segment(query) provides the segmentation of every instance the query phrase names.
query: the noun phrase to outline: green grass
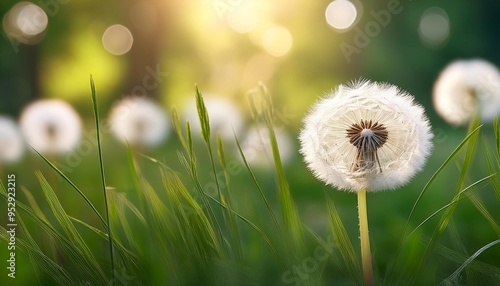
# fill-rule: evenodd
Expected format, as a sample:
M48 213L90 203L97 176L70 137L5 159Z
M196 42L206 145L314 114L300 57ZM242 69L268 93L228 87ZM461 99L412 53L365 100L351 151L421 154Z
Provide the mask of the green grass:
M223 142L210 126L210 119L200 90L195 87L196 101L202 133L202 143L195 140L189 124L181 123L174 109L172 116L178 148L152 156L129 145L117 150L101 136L96 91L91 79L91 89L97 140L97 158L86 157L98 168L98 182L83 182L62 172L55 164L34 150L43 163L33 170L37 184L20 187L17 203L19 269L34 274L28 278L30 285L225 285L363 285L354 195L324 188L308 173L293 177L297 167L282 164L274 129L276 117L270 93L263 85L249 95L254 120L267 126L273 157L273 168L263 171L249 163L235 134L235 142ZM494 285L500 283L499 243L500 191L500 132L498 120L494 122L491 135L476 120L471 125L464 139L454 141L454 146L436 146L447 152L443 162L433 162L413 183L396 193L369 194L368 199L370 225L376 285ZM314 204L321 213L309 221L307 204ZM372 195L387 198L383 206L371 205ZM300 193L317 193L317 199L296 199ZM391 221L398 227L384 228L380 221ZM0 239L8 241L7 230L1 226ZM7 201L6 187L1 183L0 196ZM63 180L59 183L47 179L54 174ZM123 164L110 160L111 156L121 156ZM110 175L116 168L119 179ZM207 191L209 186L214 186L215 193ZM408 192L397 200L399 192ZM126 183L115 186L120 180Z

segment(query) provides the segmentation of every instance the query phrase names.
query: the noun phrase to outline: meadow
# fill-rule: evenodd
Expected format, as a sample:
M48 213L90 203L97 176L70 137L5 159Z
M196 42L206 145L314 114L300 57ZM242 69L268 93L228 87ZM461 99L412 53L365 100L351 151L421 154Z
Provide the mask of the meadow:
M273 127L280 121L274 112L281 107L273 105L267 88L262 86L248 97L254 119L266 125L270 132L268 145L272 151L268 167L254 166L247 161L238 137L226 143L210 130L210 120L200 91L196 88L196 102L201 124L201 136L192 135L190 125L179 121L176 111L171 111L176 135L154 150L141 150L125 144L119 144L95 122L95 128L89 124L86 130L99 131L100 136L89 135L90 151L80 155L79 163L69 168L62 157L49 158L33 150L20 162L1 175L15 174L16 270L15 285L107 285L362 285L357 212L354 194L335 190L316 180L306 168L298 151L286 165L282 163ZM500 193L498 177L500 138L498 121L483 126L476 117L467 130L434 130L434 150L425 168L410 184L395 191L368 193L367 199L373 261L376 285L493 285L499 282L498 247L500 228L498 224ZM7 221L3 220L1 236L5 243L9 241ZM98 97L94 90L92 111L99 117ZM1 195L7 203L7 180L2 180ZM256 108L254 98L260 98L263 103ZM2 247L2 258L7 256L7 248ZM8 276L4 266L2 277Z

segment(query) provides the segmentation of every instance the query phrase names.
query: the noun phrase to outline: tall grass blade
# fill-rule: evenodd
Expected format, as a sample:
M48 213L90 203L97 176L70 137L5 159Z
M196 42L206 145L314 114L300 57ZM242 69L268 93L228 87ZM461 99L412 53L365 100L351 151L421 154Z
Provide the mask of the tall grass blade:
M496 220L493 216L488 210L486 206L478 195L474 193L470 193L472 194L468 197L475 207L488 222L492 228L497 234L500 238L500 227Z
M57 284L62 285L81 285L78 281L73 280L71 276L66 270L44 254L36 244L33 240L29 239L26 241L21 238L16 238L16 248L24 252L35 262L36 267L40 268L43 272L49 275ZM0 239L5 241L9 241L9 237L6 229L2 226L0 226ZM27 233L27 227L20 225L26 235Z
M199 90L197 85L196 87L195 85L196 93L196 104L199 118L200 122L201 130L203 138L207 145L210 141L210 132L209 115L205 106L202 95Z
M454 196L451 202L440 208L425 219L412 231L404 238L406 239L414 233L415 233L417 229L418 229L436 215L442 211L443 211L456 204L467 197L461 197L462 194L468 191L468 190L481 183L488 180L493 177L499 174L500 173L495 173L479 180L468 186L462 190L457 194Z
M332 200L328 196L326 200L327 205L330 223L330 228L331 234L335 242L338 246L339 251L348 271L351 276L352 281L357 281L356 285L357 284L362 284L361 280L362 274L360 270L360 266L356 257L354 249L350 239L340 217L334 204Z
M498 117L495 117L493 123L493 127L494 131L496 151L498 156L500 156L500 126Z
M227 200L220 202L225 204L228 208L224 208L225 214L229 221L229 229L231 233L233 240L236 245L236 254L239 261L242 262L243 258L242 241L241 243L240 231L238 226L237 219L236 215L232 212L233 208L229 176L225 153L223 146L221 137L217 135L218 151L219 158L223 171L226 189L225 195Z
M278 233L279 233L280 237L284 237L280 226L277 219L267 198L253 171L249 165L238 138L237 137L235 133L234 136L235 142L246 169L250 176L259 193L262 198L267 210L269 213Z
M463 270L465 268L475 259L483 252L487 250L497 244L500 243L500 239L491 242L482 247L478 250L471 256L453 273L441 283L439 284L442 285L455 285L455 282L460 274Z
M463 193L462 189L464 188L467 175L473 156L478 138L479 138L479 133L473 133L479 126L480 120L478 116L476 116L469 126L469 133L473 134L468 141L467 150L466 148L465 156L460 173L458 179L457 189L452 201L456 201L461 197L459 196ZM451 219L456 208L456 204L451 204L445 211L437 225L431 238L431 241L426 250L420 264L420 270L425 264L426 260L430 258L435 246L448 224Z
M109 208L107 196L106 185L104 170L103 158L101 142L99 117L97 97L96 95L95 86L92 75L90 75L91 97L92 95L93 110L95 122L96 130L97 145L99 161L101 179L103 195L104 195L105 213L107 225L108 236L110 256L111 276L111 285L115 285L115 279L114 275L115 273L114 262L114 258L113 241L111 228L109 224Z
M48 222L38 217L36 213L29 207L20 201L16 201L16 212L18 216L22 216L21 211L25 213L31 219L56 242L58 247L64 255L65 261L65 269L71 270L72 279L80 280L79 285L82 281L86 281L92 285L98 285L107 284L107 278L99 268L94 268L95 262L88 261L89 257L82 253L82 251L76 245L61 234ZM36 253L37 246L27 245L25 249L29 252L35 251L34 255L38 257L41 256L45 257L46 255L42 253ZM7 200L7 193L2 183L0 181L0 196ZM40 262L40 264L36 266L44 269L48 266ZM47 264L51 264L56 263L51 261L47 261ZM74 285L77 283L71 283L68 285Z
M79 188L61 171L42 154L32 147L30 146L49 166L68 183L84 200L91 208L93 211L98 217L102 224L105 228L109 228L107 223L95 207L91 202Z
M286 268L288 264L285 260L284 261L277 250L274 246L269 238L264 231L260 228L254 223L242 215L237 212L233 210L231 210L235 215L251 227L261 236L268 246L268 247L273 254L280 263L284 270ZM215 198L211 196L207 196L214 201L222 207L225 208L226 206L224 205L219 201Z
M300 252L304 246L304 235L301 221L296 207L290 192L290 188L284 170L274 128L274 123L275 119L274 108L270 94L265 86L261 82L258 93L255 91L250 94L250 103L252 111L255 114L257 121L259 117L259 112L253 97L259 97L258 100L262 103L260 112L268 131L270 144L272 151L276 174L277 174L278 196L281 208L282 218L287 232L287 236L291 236L294 248Z
M59 201L55 193L52 188L47 181L39 171L36 171L35 174L38 179L41 186L46 199L49 204L51 210L58 222L61 227L71 243L81 254L85 259L86 262L100 275L105 276L99 264L95 258L91 251L71 221L71 220L62 206Z
M459 253L463 253L464 255L468 255L467 250L464 244L454 221L452 217L449 224L447 229L450 235L450 239L454 249L458 251ZM481 285L480 280L478 273L477 273L471 269L467 268L465 268L465 275L467 282L467 284L472 285ZM467 197L471 197L474 193L472 192L470 196Z
M500 155L498 152L498 150L492 151L490 146L487 141L487 138L484 138L483 143L484 141L484 157L486 161L486 165L489 172L489 173L493 173L496 170L500 169ZM494 193L496 197L498 204L500 204L500 178L497 177L490 180L490 182L493 188ZM500 136L500 134L495 134L495 136ZM498 133L498 130L494 131Z
M407 234L411 219L424 194L426 193L430 186L441 172L459 152L466 144L472 137L475 134L481 129L482 125L480 125L470 132L460 143L452 152L435 172L427 182L422 190L419 194L410 212L405 224L402 235L400 240L392 263L389 265L387 273L392 276L397 274L394 270L399 258L403 244L406 239L409 235L405 235Z

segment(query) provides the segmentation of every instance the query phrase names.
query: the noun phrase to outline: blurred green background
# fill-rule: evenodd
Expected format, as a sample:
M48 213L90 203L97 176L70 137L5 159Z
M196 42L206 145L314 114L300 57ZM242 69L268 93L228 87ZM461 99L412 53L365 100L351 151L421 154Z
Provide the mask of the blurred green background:
M147 95L159 101L166 110L180 109L194 98L194 84L198 85L202 93L224 96L238 104L244 112L248 126L251 120L246 93L261 82L269 89L276 109L285 115L281 123L293 139L293 157L285 166L293 196L298 204L303 221L326 238L327 224L324 196L333 197L354 244L357 239L356 195L335 191L313 178L300 157L296 138L304 115L312 103L339 84L361 78L393 83L410 92L425 107L435 134L434 151L424 171L402 190L368 195L372 246L379 270L383 272L399 238L411 208L420 191L433 173L466 135L466 129L448 127L432 108L432 87L440 71L450 62L457 59L481 58L500 65L500 1L352 1L357 10L352 26L342 31L328 24L325 12L331 1L263 0L104 1L74 0L53 0L34 2L46 12L47 27L43 28L43 17L27 24L28 30L40 27L41 33L34 36L23 35L10 23L9 12L20 1L2 0L0 7L3 28L0 49L0 114L18 118L24 106L35 99L58 98L66 100L74 106L84 119L84 133L93 130L89 75L94 75L101 115L105 117L114 101L126 95L147 91ZM83 218L89 211L76 195L36 154L28 151L20 162L0 168L2 180L11 172L17 173L17 184L35 193L40 188L33 172L40 168L53 185L68 213ZM498 237L485 221L471 204L463 202L455 216L458 229L469 254ZM128 192L133 188L125 147L109 134L104 134L103 143L107 183L121 192ZM435 182L414 216L413 226L448 202L454 193L460 163L450 165ZM89 197L99 210L103 209L96 149L67 174ZM181 172L181 177L189 183L175 153L181 148L176 135L172 134L160 147L143 151ZM251 180L244 171L230 179L234 190L239 190L237 207L244 213L252 211L253 203L259 199L254 193L249 194ZM485 163L483 149L479 149L469 175L471 183L489 174ZM140 157L143 174L155 187L162 184L156 165ZM257 175L271 198L275 198L275 180L270 170L256 168ZM478 187L483 200L498 220L500 213L491 188L485 184ZM480 256L485 261L498 267L499 246ZM201 176L210 181L208 165L200 143L200 170L207 169ZM485 125L480 142L493 142L492 128ZM105 36L105 30L116 24L123 25L122 33ZM98 226L97 217L89 216L86 222ZM56 157L51 160L64 164L66 156ZM339 14L349 19L347 9ZM430 233L435 225L425 225ZM237 154L230 154L237 163ZM4 258L5 250L3 246L0 252Z

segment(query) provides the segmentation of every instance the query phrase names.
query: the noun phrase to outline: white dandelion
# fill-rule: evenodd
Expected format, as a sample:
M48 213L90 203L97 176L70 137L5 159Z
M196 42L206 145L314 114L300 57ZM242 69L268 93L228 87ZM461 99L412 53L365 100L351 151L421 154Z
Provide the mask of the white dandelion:
M433 95L434 106L438 114L444 118L449 123L455 125L465 125L472 120L478 111L483 121L490 122L500 113L500 72L495 66L488 62L479 59L473 60L462 60L453 62L444 69L439 76L434 86Z
M257 166L264 167L274 166L273 159L273 154L269 132L268 128L265 126L255 126L247 131L241 144L242 150L247 161ZM284 128L274 128L274 131L280 155L281 161L285 164L289 162L293 156L293 143L291 138Z
M24 143L22 139L22 136L15 121L8 117L0 116L0 163L11 163L15 162L20 159L24 152Z
M81 135L82 125L80 117L73 107L64 101L57 99L44 99L35 101L26 107L21 114L20 123L21 130L27 143L40 152L50 154L65 153L71 151L79 142Z
M138 97L127 97L117 102L113 107L109 115L109 122L113 133L118 139L133 145L146 146L152 147L158 145L168 136L171 126L167 113L156 103L152 100Z
M232 101L222 97L208 96L204 96L203 100L205 104L209 118L211 133L214 134L220 134L222 140L231 142L234 141L234 133L239 134L242 130L244 123L244 119L240 110ZM198 112L195 104L191 102L184 107L183 114L183 119L189 122L193 136L201 137L201 128L198 115Z
M432 146L430 126L422 107L415 103L412 96L393 85L366 81L360 81L349 86L341 85L332 93L318 102L304 120L304 125L299 137L301 144L301 151L308 166L315 176L334 187L344 190L355 192L362 190L371 191L394 189L408 182L423 166Z

